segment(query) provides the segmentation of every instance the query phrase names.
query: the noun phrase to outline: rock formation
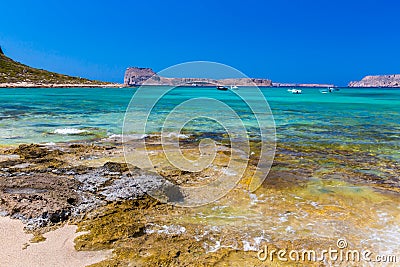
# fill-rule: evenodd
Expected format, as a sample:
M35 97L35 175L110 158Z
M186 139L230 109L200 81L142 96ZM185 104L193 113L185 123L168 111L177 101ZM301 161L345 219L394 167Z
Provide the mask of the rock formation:
M156 74L151 68L129 67L131 68L127 68L127 69L124 76L124 84L127 85L140 85L144 82L149 79Z
M360 81L353 81L348 84L349 87L400 87L400 74L395 74L393 75L384 75L366 76Z
M124 78L124 85L129 86L153 85L161 85L178 86L183 85L206 86L222 85L227 86L235 85L240 86L250 86L254 85L261 86L272 86L272 81L268 79L244 78L240 78L218 79L220 80L205 78L170 78L158 76L152 69L148 68L131 67L126 70Z
M4 55L4 51L3 53L2 49L0 45L0 54Z

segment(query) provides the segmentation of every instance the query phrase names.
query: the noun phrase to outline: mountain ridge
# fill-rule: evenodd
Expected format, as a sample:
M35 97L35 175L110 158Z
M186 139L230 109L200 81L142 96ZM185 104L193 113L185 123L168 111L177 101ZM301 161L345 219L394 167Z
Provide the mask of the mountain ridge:
M57 73L31 67L16 61L6 56L0 45L0 87L57 87L80 86L86 87L93 86L109 86L111 83L86 79L87 78L76 77Z

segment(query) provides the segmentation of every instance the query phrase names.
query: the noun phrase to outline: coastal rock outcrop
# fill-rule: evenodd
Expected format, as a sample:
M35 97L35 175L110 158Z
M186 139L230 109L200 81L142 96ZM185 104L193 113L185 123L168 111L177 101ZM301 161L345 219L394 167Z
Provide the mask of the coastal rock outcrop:
M353 81L348 84L349 87L400 87L400 74L395 74L393 75L384 75L366 76L360 81Z
M144 82L149 79L156 74L151 68L129 67L131 68L127 68L124 77L124 84L127 85L140 85Z
M127 164L109 161L98 167L90 167L82 165L76 165L63 161L75 156L79 158L83 155L95 153L92 146L78 146L74 145L69 148L61 147L54 149L47 147L34 144L30 145L21 145L14 149L3 151L8 159L0 162L0 216L8 216L24 221L26 229L33 230L63 222L71 218L78 218L83 216L88 212L114 201L134 200L145 196L147 192L159 191L163 185L162 181L149 172L132 166L130 172ZM85 148L90 149L85 152Z

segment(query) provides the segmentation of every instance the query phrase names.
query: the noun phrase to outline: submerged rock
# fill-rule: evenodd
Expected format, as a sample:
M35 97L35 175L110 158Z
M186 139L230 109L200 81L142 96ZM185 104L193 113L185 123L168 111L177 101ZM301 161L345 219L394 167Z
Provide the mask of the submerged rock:
M107 170L113 172L117 172L122 173L128 171L129 171L128 164L126 163L111 162L107 162L102 166Z
M52 151L45 148L37 144L23 144L13 151L13 153L18 154L21 158L22 159L32 159L43 158L49 155L56 156L63 154L60 150L56 150Z

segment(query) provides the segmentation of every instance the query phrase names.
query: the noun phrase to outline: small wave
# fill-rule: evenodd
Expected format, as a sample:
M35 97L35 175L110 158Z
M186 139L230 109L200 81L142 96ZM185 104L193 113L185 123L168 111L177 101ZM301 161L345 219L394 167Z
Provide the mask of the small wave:
M112 134L105 138L105 140L122 140L122 138L125 142L128 141L137 140L141 140L145 138L150 137L149 135L145 134L123 134L125 135L119 134Z
M146 234L151 234L155 233L162 234L170 234L174 235L178 234L182 234L186 232L186 228L182 226L176 225L162 225L162 226L155 224L151 224L151 222L145 230Z
M167 134L166 137L169 138L175 138L188 139L189 137L189 136L184 134L173 132L171 132Z
M76 135L84 133L87 133L87 130L78 129L74 128L62 128L54 130L53 134L70 135Z
M246 239L242 240L243 247L243 251L258 251L260 248L262 243L264 242L268 242L270 241L268 237L265 236L265 232L263 231L261 235L256 237L254 237L252 241Z
M46 146L54 146L57 144L53 142L48 142L43 144Z

